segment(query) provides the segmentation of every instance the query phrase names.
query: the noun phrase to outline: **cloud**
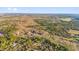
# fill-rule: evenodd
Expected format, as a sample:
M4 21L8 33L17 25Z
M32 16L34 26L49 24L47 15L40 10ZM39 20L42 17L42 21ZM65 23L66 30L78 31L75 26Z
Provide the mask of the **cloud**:
M14 12L15 11L19 10L17 8L13 8Z
M15 8L8 8L9 11L17 11L19 9Z

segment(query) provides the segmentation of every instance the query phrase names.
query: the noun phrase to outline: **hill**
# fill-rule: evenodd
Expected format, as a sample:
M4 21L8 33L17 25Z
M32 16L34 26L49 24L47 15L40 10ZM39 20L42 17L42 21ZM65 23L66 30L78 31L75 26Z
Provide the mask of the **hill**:
M79 35L77 31L79 31L79 30L74 27L74 23L75 24L73 20L67 21L62 20L63 18L68 19L72 19L70 16L70 18L66 16L66 17L55 16L41 15L21 15L15 16L17 15L13 16L12 15L10 16L11 15L5 16L3 14L0 18L1 22L0 20L0 50L3 51L36 51L34 50L41 51L66 51L71 50L69 51L75 50L79 50L79 40L78 36L79 38L78 34ZM72 34L72 31L75 31L75 33L73 32Z

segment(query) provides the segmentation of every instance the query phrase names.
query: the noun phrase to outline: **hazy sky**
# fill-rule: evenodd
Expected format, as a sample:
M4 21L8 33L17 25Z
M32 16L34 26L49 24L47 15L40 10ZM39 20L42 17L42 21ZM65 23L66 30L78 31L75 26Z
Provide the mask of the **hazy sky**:
M59 13L66 14L79 14L79 7L0 7L0 13L58 13L61 14Z

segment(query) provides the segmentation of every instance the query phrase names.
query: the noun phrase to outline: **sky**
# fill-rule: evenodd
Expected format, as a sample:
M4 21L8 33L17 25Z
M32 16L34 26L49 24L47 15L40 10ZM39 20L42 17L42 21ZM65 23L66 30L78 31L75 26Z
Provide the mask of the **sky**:
M79 7L0 7L0 13L45 13L48 14L46 13L57 14L79 14Z

